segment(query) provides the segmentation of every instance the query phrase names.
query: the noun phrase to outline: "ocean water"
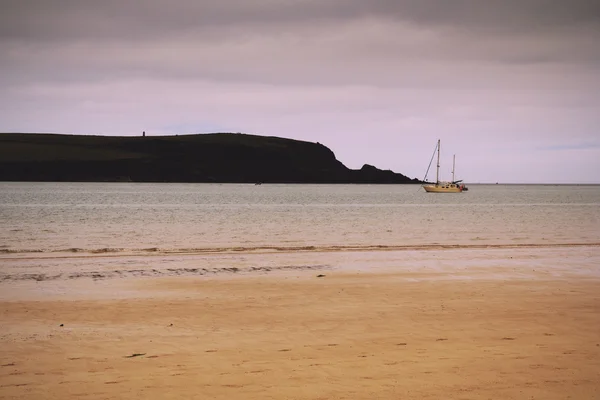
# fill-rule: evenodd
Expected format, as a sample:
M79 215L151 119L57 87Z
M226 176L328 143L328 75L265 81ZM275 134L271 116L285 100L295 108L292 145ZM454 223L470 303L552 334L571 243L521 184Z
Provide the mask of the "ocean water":
M429 194L416 185L281 185L134 183L26 183L0 182L0 279L51 279L83 277L100 278L128 274L190 274L233 269L270 270L274 268L348 268L392 264L399 259L427 263L443 252L448 260L464 259L465 252L471 251L470 260L489 257L494 249L518 253L524 249L549 252L569 248L577 256L597 260L600 247L600 185L470 185L470 191L458 194Z

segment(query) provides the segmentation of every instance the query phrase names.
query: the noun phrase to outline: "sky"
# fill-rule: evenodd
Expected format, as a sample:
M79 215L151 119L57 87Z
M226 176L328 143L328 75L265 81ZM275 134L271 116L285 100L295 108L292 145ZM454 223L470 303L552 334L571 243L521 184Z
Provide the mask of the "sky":
M239 132L319 142L329 147L346 166L359 169L365 163L404 174L412 178L423 178L438 138L441 142L441 178L449 179L455 153L457 178L467 182L540 183L600 183L600 1L592 0L101 0L0 0L0 132L46 132L128 136L221 132Z

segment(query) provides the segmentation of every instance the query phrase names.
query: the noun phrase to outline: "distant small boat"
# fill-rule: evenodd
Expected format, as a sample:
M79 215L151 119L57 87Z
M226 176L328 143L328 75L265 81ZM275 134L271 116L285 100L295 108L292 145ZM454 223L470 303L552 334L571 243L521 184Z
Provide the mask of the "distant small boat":
M455 154L453 160L452 181L448 182L442 181L439 180L440 158L440 140L438 140L436 148L437 154L436 182L432 184L428 184L423 186L424 190L429 193L459 193L463 191L468 191L468 189L462 182L462 180L455 180ZM434 157L432 157L427 171L428 172ZM427 177L425 176L425 182Z

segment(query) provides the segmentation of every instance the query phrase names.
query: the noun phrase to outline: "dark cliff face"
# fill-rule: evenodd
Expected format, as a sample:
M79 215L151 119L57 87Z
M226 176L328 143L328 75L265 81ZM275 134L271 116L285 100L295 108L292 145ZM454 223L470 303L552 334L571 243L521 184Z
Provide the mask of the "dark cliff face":
M366 165L361 170L350 170L337 160L333 152L321 144L274 137L226 133L151 137L118 137L42 134L0 134L0 180L7 181L123 181L146 182L297 183L419 183L401 174L385 171Z

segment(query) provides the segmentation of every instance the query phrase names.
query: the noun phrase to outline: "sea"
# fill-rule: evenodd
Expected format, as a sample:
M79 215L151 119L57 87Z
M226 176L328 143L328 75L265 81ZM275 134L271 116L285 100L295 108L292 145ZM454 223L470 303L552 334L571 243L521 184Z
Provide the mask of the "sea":
M0 283L90 280L94 281L133 277L182 276L214 276L306 271L362 271L434 269L448 271L492 267L510 261L515 269L548 268L557 273L597 273L600 262L600 185L470 185L468 192L453 194L426 193L419 185L196 184L158 183L56 183L0 182Z

